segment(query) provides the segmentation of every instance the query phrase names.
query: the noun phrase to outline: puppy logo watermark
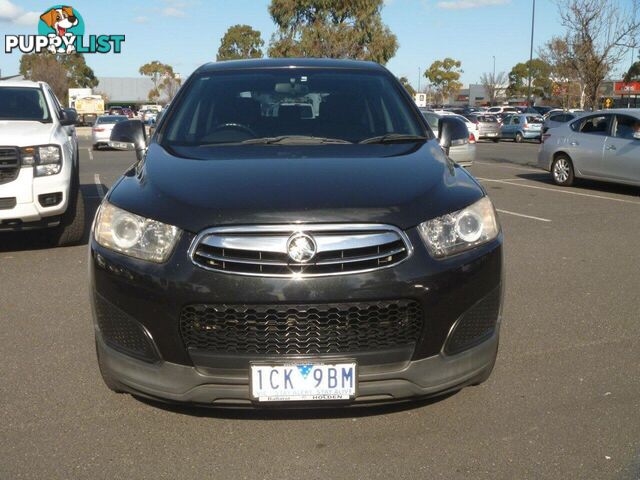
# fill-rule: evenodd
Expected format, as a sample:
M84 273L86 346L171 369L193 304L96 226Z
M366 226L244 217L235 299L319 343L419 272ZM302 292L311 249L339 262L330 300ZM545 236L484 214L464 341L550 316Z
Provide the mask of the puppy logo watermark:
M53 53L121 53L122 45L125 40L125 35L85 35L85 25L82 16L74 7L65 5L56 5L45 11L40 17L37 35L5 35L5 53L11 53L16 49L23 53L39 53L46 51Z

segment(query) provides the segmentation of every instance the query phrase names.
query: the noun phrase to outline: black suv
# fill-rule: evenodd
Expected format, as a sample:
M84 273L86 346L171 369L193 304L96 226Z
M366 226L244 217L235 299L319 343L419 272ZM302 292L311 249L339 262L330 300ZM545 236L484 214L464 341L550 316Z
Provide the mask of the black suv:
M502 234L492 203L471 175L448 159L446 149L469 139L465 125L457 119L443 119L435 136L404 89L387 69L370 62L304 59L276 59L215 63L202 66L187 80L148 142L140 120L125 121L114 126L110 146L136 150L138 162L113 185L97 214L90 244L91 278L98 362L106 384L113 390L170 401L215 405L345 405L409 399L457 389L487 380L496 359L502 299Z

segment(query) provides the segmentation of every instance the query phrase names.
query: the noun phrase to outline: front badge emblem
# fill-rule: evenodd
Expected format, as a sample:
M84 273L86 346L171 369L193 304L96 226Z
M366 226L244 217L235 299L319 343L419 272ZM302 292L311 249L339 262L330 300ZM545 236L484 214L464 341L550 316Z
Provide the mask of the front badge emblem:
M304 233L296 233L289 238L287 242L287 252L289 257L293 262L300 263L305 263L310 261L315 256L317 248L315 242L312 237Z

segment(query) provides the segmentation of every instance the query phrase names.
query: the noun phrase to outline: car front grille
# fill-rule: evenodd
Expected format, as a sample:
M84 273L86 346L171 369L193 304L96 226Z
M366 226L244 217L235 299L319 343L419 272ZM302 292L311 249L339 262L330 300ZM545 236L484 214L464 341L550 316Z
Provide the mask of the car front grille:
M0 184L4 184L15 180L18 176L20 168L20 162L17 147L0 147Z
M7 197L3 198L0 198L0 210L11 209L15 207L16 205L16 198L14 197Z
M180 330L186 348L213 353L270 355L295 355L368 352L415 345L422 329L423 313L419 303L411 300L393 300L370 302L321 304L247 305L230 305L194 304L183 308L180 319Z
M197 265L205 269L234 274L261 276L278 276L283 277L332 275L365 272L395 265L406 259L412 253L409 241L403 232L392 226L380 225L338 225L282 226L224 227L207 230L199 235L194 241L190 250L191 259ZM307 262L295 261L289 256L289 245L292 238L301 234L310 237L315 245L315 255Z

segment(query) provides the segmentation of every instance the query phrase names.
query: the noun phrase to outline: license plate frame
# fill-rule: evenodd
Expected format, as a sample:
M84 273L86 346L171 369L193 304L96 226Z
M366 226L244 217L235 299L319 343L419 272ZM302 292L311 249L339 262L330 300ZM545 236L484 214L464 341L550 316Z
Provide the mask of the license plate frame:
M358 396L358 363L354 358L311 359L299 359L283 361L279 360L254 361L249 363L249 378L250 396L252 401L260 404L279 403L303 403L318 402L322 403L343 402L351 402ZM310 367L306 376L301 380L297 380L298 384L314 381L315 370L319 368L323 370L331 368L341 369L347 366L352 369L352 389L347 396L343 392L333 393L305 390L305 395L301 394L301 389L294 389L290 395L277 394L264 395L264 384L268 381L263 377L263 390L256 389L258 378L254 377L254 372L262 371L264 372L268 369L281 371L289 368L298 379L303 376L304 367ZM339 370L341 382L343 372Z

